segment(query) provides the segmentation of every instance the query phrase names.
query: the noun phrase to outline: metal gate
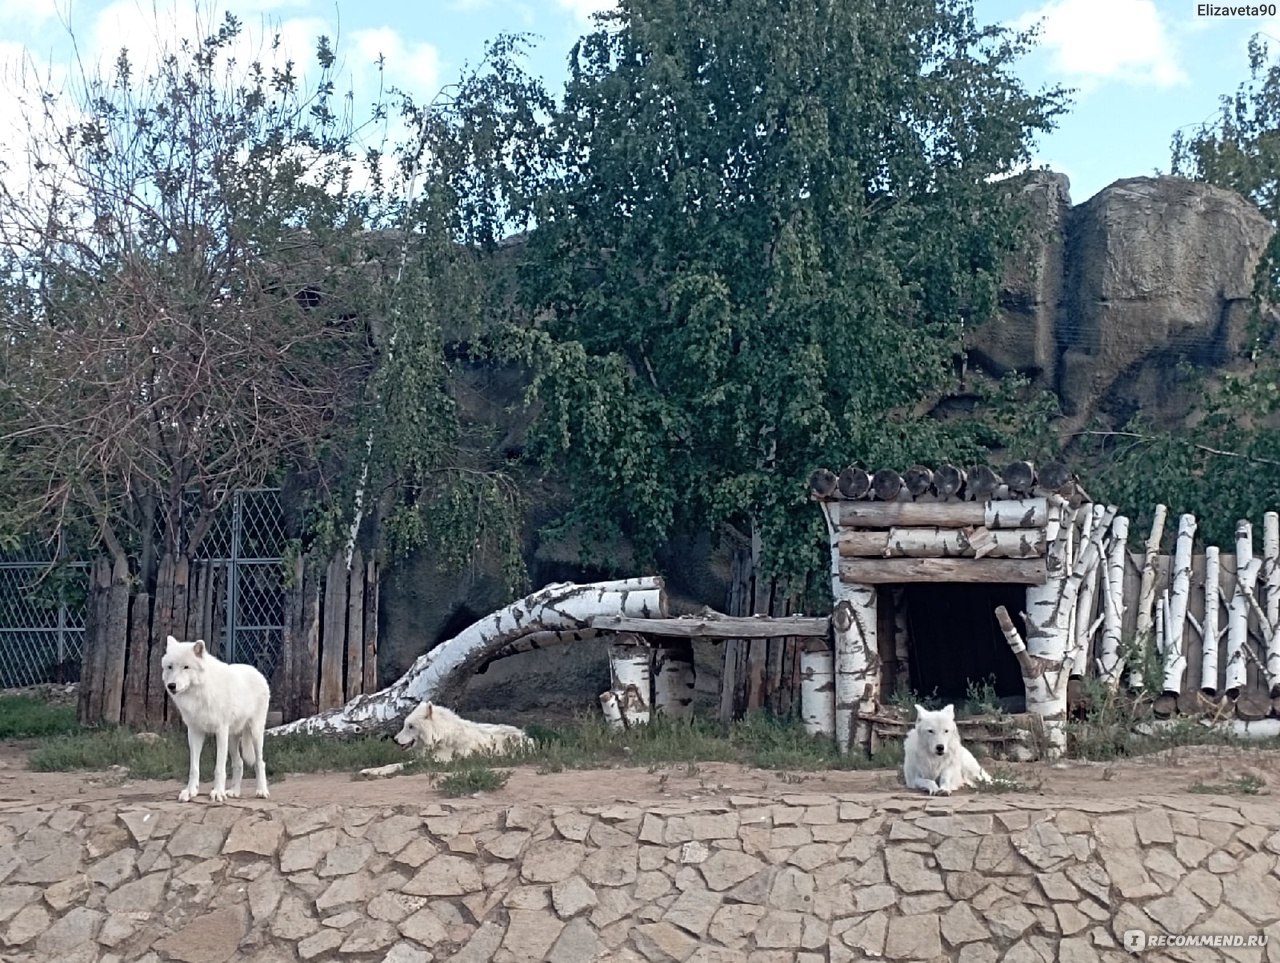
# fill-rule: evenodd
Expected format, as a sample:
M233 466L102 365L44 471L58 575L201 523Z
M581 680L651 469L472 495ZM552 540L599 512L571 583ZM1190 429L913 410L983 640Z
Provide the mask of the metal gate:
M0 688L22 687L40 683L73 681L78 677L85 630L85 603L88 587L88 564L70 563L51 569L48 557L41 558L38 552L21 552L0 560Z
M218 638L209 640L223 660L252 663L270 679L279 661L284 625L284 559L288 542L279 489L255 489L233 494L192 559L212 564L221 574L214 584L217 595L213 603L221 614ZM78 678L85 630L88 562L63 563L50 573L48 560L30 552L0 560L0 689Z

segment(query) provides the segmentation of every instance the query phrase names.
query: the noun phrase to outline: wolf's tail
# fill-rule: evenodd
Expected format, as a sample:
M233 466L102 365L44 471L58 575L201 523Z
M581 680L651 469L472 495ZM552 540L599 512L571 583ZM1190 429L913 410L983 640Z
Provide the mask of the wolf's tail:
M255 742L251 732L246 730L239 736L239 750L241 758L245 765L251 766L256 764L256 755Z

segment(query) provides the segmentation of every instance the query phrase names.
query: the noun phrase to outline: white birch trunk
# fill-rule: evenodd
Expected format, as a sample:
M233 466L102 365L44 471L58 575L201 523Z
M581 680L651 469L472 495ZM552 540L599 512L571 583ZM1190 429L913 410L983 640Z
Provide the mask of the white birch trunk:
M1122 669L1121 656L1122 628L1124 609L1123 596L1124 566L1127 555L1127 543L1129 520L1124 516L1117 516L1112 525L1112 541L1106 566L1103 570L1104 580L1104 628L1097 665L1100 679L1113 691L1118 687Z
M616 694L612 691L606 691L599 696L602 712L610 728L617 730L624 730L626 726Z
M1155 508L1151 531L1145 546L1143 567L1139 593L1135 640L1140 656L1138 663L1130 667L1128 682L1131 689L1140 689L1144 686L1143 663L1152 643L1153 610L1156 577L1155 560L1162 539L1168 507L1159 503Z
M1001 558L1038 558L1045 554L1046 547L1044 529L930 528L895 527L887 531L869 530L844 530L838 535L841 557L919 558L982 557Z
M1220 550L1217 546L1208 546L1205 552L1204 609L1202 624L1202 647L1201 688L1206 694L1215 695L1218 687L1219 665Z
M1246 646L1250 608L1249 598L1261 564L1253 556L1252 524L1243 519L1237 522L1236 535L1236 587L1229 605L1224 690L1234 698L1247 684Z
M1268 627L1276 627L1280 622L1280 513L1269 511L1264 516L1263 553L1263 564L1260 574L1265 590L1265 609Z
M1052 680L1047 677L1046 670L1051 664L1031 656L1022 638L1004 607L1000 605L995 612L1003 634L1020 666L1028 712L1039 717L1045 737L1046 755L1050 758L1058 758L1066 751L1065 685L1060 699Z
M829 647L819 642L809 642L802 650L800 660L801 682L801 713L805 731L810 735L835 736L834 654Z
M691 646L687 644L682 646L661 645L656 649L654 667L654 709L657 714L670 719L688 719L692 717L696 678Z
M1207 729L1230 734L1242 739L1274 739L1280 736L1280 719L1268 718L1263 720L1249 721L1236 719L1215 721L1211 719L1200 720L1199 724ZM1184 720L1170 719L1168 720L1154 720L1135 727L1136 731L1145 734L1153 734L1161 730L1186 725Z
M666 617L666 598L661 577L645 577L588 584L559 583L550 585L472 624L456 636L417 658L402 678L380 692L358 696L342 707L269 729L272 735L291 733L349 735L392 726L420 702L431 699L494 653L529 633L584 627L590 618L603 615L624 615L638 617Z
M879 702L879 662L876 638L877 626L877 590L875 586L844 583L840 577L839 524L842 510L841 503L829 502L824 505L824 517L827 524L831 562L832 593L835 601L832 619L834 645L835 731L837 746L842 753L847 753L854 742L870 752L873 734L870 722L854 725L859 714L868 717L874 714ZM914 503L891 503L908 507Z
M1264 669L1270 696L1280 695L1280 514L1271 510L1264 515L1264 562L1261 575L1265 585L1265 613L1267 624L1262 627L1266 642Z
M1055 533L1046 557L1047 580L1044 584L1029 586L1026 591L1027 649L1032 656L1061 662L1065 658L1066 640L1056 623L1055 613L1062 594L1064 580L1067 570L1071 535L1074 525L1063 500L1051 500L1048 511L1047 531Z
M874 714L879 701L879 664L876 638L877 624L877 593L874 586L842 584L842 592L833 610L832 625L834 644L835 720L837 746L842 753L847 753L853 744L870 751L871 726L858 720Z
M652 649L633 635L620 635L619 640L609 645L609 659L614 692L625 724L629 728L649 724L652 686Z
M1167 599L1163 661L1164 669L1163 692L1176 695L1181 693L1187 667L1184 636L1190 593L1193 545L1197 524L1195 515L1187 513L1180 517L1173 561L1172 586Z
M1075 611L1074 624L1070 636L1074 641L1070 664L1070 677L1080 678L1088 669L1088 655L1096 625L1093 615L1095 598L1099 581L1105 581L1106 569L1104 555L1100 552L1090 564L1083 577ZM1106 505L1095 504L1089 518L1090 535L1094 526L1101 526L1106 514Z

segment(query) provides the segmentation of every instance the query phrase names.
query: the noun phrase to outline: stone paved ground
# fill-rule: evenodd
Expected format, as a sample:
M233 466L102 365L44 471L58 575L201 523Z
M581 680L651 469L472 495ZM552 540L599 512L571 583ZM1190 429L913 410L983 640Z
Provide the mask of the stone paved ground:
M1126 796L1104 775L1110 793L980 794L933 800L899 791L811 791L809 784L764 793L711 789L678 799L608 801L615 773L576 774L594 786L597 805L475 799L368 805L381 791L400 799L408 786L430 795L424 776L373 784L345 782L351 804L301 805L292 779L268 802L177 804L166 785L127 797L4 803L0 816L0 960L105 963L120 961L431 961L744 961L748 963L815 963L865 959L1032 963L1131 960L1119 946L1123 931L1267 935L1266 948L1147 950L1142 959L1280 961L1280 808L1274 796L1236 797L1187 793Z

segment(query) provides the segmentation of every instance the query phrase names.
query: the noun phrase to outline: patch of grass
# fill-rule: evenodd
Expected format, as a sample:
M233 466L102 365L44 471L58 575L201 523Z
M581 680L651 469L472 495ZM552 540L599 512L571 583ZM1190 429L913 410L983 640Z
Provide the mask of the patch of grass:
M1188 791L1197 793L1231 795L1258 795L1266 792L1266 784L1264 780L1252 774L1245 774L1228 779L1221 783L1197 783L1188 787Z
M599 716L583 714L574 723L557 727L532 725L527 730L536 742L532 749L484 759L485 766L534 765L540 773L614 766L642 766L652 771L678 765L691 777L699 774L699 766L715 762L735 762L766 769L796 772L838 769L874 769L900 766L901 747L891 743L869 760L858 753L843 757L829 738L809 736L797 720L779 719L761 712L728 726L707 719L677 720L655 718L649 725L630 730L613 730ZM45 740L30 756L30 767L43 771L104 770L116 765L127 768L133 778L184 779L187 767L187 744L183 730L169 730L152 742L144 742L125 728L86 730ZM450 773L476 767L475 757L444 763L407 755L392 741L372 736L341 740L328 737L292 735L267 738L266 752L269 775L330 771L353 772L394 762L407 762L406 772ZM213 739L208 739L202 754L203 779L212 778Z
M1096 678L1086 678L1083 682L1084 718L1068 722L1068 753L1071 757L1095 761L1108 761L1150 754L1184 746L1241 746L1246 744L1231 732L1205 726L1193 719L1182 718L1154 723L1149 700L1112 690Z
M1004 714L1004 706L995 689L996 676L991 675L979 682L970 681L967 686L966 700L958 709L958 716L1000 716Z
M121 765L136 779L186 779L189 755L185 730L169 730L151 740L143 740L125 727L86 730L47 739L30 754L27 765L35 771L98 771ZM408 761L403 751L393 742L374 737L339 740L316 736L288 735L266 739L265 750L268 778L279 778L285 774L351 770ZM201 757L201 779L211 781L216 747L214 738L206 738Z
M0 739L38 738L75 733L80 728L76 716L76 706L72 704L61 704L24 694L0 695Z
M437 787L444 795L453 797L473 794L477 792L489 792L499 790L505 786L510 776L510 771L472 765L457 769L440 778L436 783Z

